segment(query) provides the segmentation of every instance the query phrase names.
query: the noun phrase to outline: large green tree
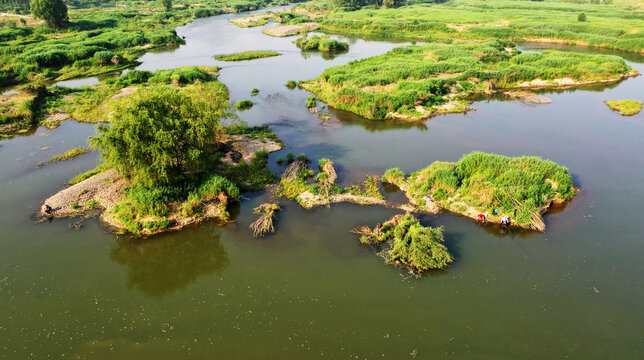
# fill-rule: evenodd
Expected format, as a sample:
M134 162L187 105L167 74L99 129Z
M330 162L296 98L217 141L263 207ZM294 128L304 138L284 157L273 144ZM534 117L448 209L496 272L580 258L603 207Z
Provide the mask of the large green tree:
M103 159L107 165L116 169L121 173L133 179L138 183L148 185L171 180L175 176L187 173L196 173L208 170L212 166L217 148L216 135L223 112L212 111L213 107L210 103L185 94L179 90L167 87L163 87L150 90L142 90L130 97L117 108L111 125L99 126L97 136L90 139L91 144L102 152Z
M44 20L50 27L61 28L68 22L68 11L67 6L63 0L31 0L31 12L34 17Z

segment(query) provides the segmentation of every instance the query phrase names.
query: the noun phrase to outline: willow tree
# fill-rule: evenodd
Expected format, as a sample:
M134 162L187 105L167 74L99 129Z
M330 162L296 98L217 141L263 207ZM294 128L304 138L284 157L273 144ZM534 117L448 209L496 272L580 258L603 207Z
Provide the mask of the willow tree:
M188 173L193 174L209 170L212 166L217 148L216 135L222 113L213 111L213 107L208 102L196 99L183 93L179 90L167 87L163 87L150 90L142 90L128 98L128 102L118 105L111 125L102 125L98 127L98 135L90 139L91 145L102 151L102 157L107 166L114 168L124 175L141 184L148 185L168 181L177 176Z
M50 27L61 28L68 22L68 11L67 6L63 0L31 0L30 7L31 12L34 17L44 20Z

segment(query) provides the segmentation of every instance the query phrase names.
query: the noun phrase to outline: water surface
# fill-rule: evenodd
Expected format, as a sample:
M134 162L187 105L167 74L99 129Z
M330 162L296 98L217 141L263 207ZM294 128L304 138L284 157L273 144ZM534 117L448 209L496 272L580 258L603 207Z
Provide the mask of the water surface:
M506 235L451 214L420 217L424 225L445 226L446 244L457 259L447 271L432 272L418 280L386 264L348 231L355 226L380 222L397 213L393 210L348 204L305 211L292 202L283 201L275 235L262 239L253 238L247 225L255 219L251 209L269 198L265 193L249 194L232 212L236 222L221 228L214 222L144 240L114 234L95 219L77 218L38 222L34 214L43 199L59 190L69 178L96 165L97 153L39 168L35 166L52 155L83 144L94 134L94 126L67 121L54 131L40 128L34 133L0 142L0 335L0 354L7 359L77 358L98 359L221 358L235 359L372 358L527 359L562 358L585 359L637 359L644 351L644 283L644 245L642 239L644 161L639 155L644 149L644 114L624 118L604 105L601 101L642 97L644 86L643 77L629 79L609 88L543 93L554 102L539 106L495 99L475 103L476 112L436 117L422 124L372 122L342 111L328 110L336 119L324 122L305 108L306 91L286 89L284 82L315 77L326 67L385 52L401 44L336 37L350 42L350 51L328 60L318 53L301 53L289 39L262 36L261 28L240 29L226 21L241 14L200 19L176 31L188 41L180 48L143 55L141 68L150 70L188 65L222 65L220 80L229 87L232 101L250 98L256 105L238 116L251 124L269 124L288 147L270 157L272 170L280 170L274 159L289 151L304 152L314 160L331 157L339 167L342 186L396 166L409 173L437 160L454 161L469 152L479 150L512 156L537 155L568 167L583 191L564 211L546 217L547 231L541 234L511 233ZM211 55L248 50L276 50L285 54L279 57L236 63L216 62ZM629 55L628 64L643 72L644 57ZM81 221L84 227L74 231L68 225ZM250 89L257 87L261 93L251 98Z

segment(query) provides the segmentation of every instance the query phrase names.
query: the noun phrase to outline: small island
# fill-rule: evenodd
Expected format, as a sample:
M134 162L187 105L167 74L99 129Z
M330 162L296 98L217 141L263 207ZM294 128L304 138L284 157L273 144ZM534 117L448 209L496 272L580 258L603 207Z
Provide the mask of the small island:
M552 162L535 157L520 157L512 158L498 155L475 152L465 156L455 163L437 161L424 169L407 175L397 168L388 170L383 177L383 181L397 186L404 191L410 202L421 211L433 213L444 210L477 220L479 214L487 214L485 221L491 223L501 223L503 216L509 216L513 227L538 231L545 231L542 215L554 206L561 206L574 197L578 191L572 183L572 178L567 169Z
M271 57L283 55L281 53L273 51L246 51L242 52L230 54L225 54L215 55L214 58L221 61L243 61Z
M634 100L621 100L619 101L605 101L605 103L610 109L618 112L624 116L630 116L638 114L642 108L642 102Z

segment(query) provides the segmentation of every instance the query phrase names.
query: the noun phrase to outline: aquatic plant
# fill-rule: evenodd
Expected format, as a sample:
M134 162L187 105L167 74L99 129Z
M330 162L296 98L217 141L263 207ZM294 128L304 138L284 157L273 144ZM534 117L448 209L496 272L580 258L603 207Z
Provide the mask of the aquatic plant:
M78 147L71 149L61 154L58 154L51 157L47 162L49 163L67 160L71 159L89 152L89 151L90 150L85 147Z
M289 80L286 82L286 86L287 88L292 90L293 88L294 90L297 85L297 82L294 80Z
M251 91L251 95L254 96L259 94L259 89L255 88L254 87Z

